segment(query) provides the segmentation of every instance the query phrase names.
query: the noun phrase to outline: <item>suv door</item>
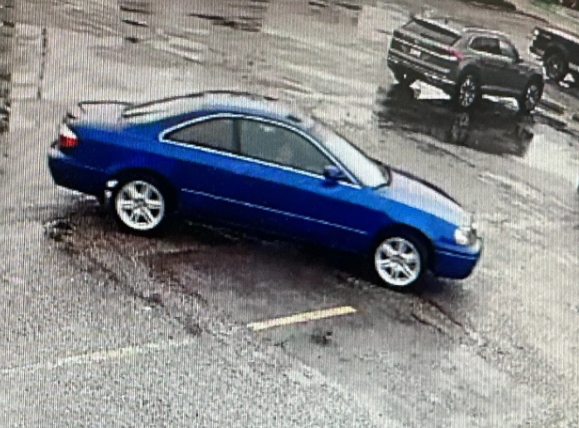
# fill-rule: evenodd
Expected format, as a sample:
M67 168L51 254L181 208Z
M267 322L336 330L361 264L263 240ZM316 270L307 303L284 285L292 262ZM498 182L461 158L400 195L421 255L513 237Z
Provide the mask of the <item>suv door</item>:
M503 85L502 80L502 75L504 71L505 64L505 60L502 56L498 37L483 35L479 35L472 37L469 43L469 49L473 51L477 57L477 62L480 68L481 88L483 92L493 94L501 94Z
M520 57L518 52L514 45L508 40L504 38L498 40L504 64L502 71L501 85L505 94L516 95L520 94L524 89L526 82L525 76L526 68L524 64L520 61Z

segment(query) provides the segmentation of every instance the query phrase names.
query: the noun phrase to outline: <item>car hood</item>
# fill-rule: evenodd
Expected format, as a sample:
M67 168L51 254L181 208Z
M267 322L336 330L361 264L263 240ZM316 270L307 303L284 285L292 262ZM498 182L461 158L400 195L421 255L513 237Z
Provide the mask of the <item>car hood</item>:
M391 180L388 186L378 189L378 192L383 196L394 201L428 213L457 226L470 223L471 218L470 214L462 208L460 204L440 188L431 183L405 171L391 168Z

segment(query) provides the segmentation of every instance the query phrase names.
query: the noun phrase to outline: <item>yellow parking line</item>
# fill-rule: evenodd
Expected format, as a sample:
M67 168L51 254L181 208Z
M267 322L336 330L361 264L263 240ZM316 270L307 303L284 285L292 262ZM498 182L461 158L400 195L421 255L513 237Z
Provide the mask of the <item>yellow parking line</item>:
M247 327L255 331L276 327L300 323L337 316L355 313L356 309L349 306L340 307L301 313L285 317L271 319L263 321L248 324Z

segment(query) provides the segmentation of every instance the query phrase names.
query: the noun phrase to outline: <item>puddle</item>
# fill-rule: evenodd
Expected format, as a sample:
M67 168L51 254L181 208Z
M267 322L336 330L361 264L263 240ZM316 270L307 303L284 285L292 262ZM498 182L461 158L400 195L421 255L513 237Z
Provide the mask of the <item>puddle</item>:
M537 124L535 137L525 157L519 160L530 166L545 172L553 173L566 180L575 184L577 180L577 175L579 171L579 139L573 137L562 133L545 124Z
M566 131L564 124L539 112L532 115L520 115L508 100L492 100L483 98L479 107L473 112L459 112L454 109L448 97L440 97L438 92L427 87L423 92L421 87L411 88L394 85L386 88L378 88L377 95L375 117L380 128L408 133L427 135L443 143L466 147L486 154L509 157L535 168L575 181L579 165L579 156L577 152L579 141L577 137Z
M441 142L470 148L482 152L499 156L510 155L524 157L534 136L533 119L529 116L522 116L502 104L494 103L484 99L478 109L473 112L456 112L448 98L422 98L416 89L395 85L385 89L379 88L375 114L379 128L427 135Z

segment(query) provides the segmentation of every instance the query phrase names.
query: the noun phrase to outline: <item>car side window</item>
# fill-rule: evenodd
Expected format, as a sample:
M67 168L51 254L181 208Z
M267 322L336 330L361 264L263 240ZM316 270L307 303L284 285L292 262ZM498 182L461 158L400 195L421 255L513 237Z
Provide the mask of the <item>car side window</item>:
M501 52L498 39L490 37L479 36L474 38L469 46L474 50L495 55L501 55Z
M322 174L326 166L333 164L330 159L309 141L293 131L275 125L249 120L241 120L239 129L241 154L257 159L270 162L317 174Z
M236 151L236 146L233 131L233 119L211 119L209 120L192 124L176 130L166 135L165 138L169 140L181 143L201 146L231 152Z
M504 40L500 40L500 45L501 55L506 57L514 61L517 60L519 56L517 51L515 47L511 44Z

